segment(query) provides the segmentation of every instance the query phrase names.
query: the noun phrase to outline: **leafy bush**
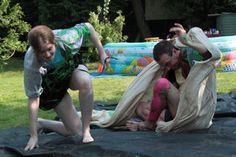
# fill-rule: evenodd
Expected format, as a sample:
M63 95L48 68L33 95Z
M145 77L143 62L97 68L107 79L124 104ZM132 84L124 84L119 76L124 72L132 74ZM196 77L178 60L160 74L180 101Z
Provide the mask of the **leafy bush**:
M26 32L30 29L30 25L24 21L22 19L24 15L24 14L21 9L21 7L17 4L12 7L10 5L10 0L2 0L0 6L0 29L1 33L0 38L0 60L6 60L10 58L16 51L21 52L25 51L27 44L25 41L20 41L20 37Z
M123 11L119 10L116 12L118 15L115 19L111 19L107 16L109 16L109 8L110 0L104 0L104 4L103 7L99 6L97 6L97 12L90 12L89 15L90 16L88 20L94 27L98 34L103 45L107 44L105 43L115 42L119 42L126 41L128 37L127 36L123 36L123 27L125 24L125 18L122 14L122 12ZM98 56L96 53L93 52L95 51L93 47L89 47L89 48L87 55L86 53L87 61L91 62L100 60L99 59Z

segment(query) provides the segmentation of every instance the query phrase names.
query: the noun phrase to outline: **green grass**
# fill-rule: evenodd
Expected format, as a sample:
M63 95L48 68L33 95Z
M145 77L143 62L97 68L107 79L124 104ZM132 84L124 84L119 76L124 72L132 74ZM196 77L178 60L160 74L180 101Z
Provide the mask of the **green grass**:
M216 79L217 77L217 92L219 93L223 93L236 92L236 72L217 72Z
M27 96L25 96L23 84L23 61L18 59L11 59L7 65L4 65L0 72L0 129L13 127L18 126L27 126L28 124ZM135 77L117 77L113 78L93 78L94 94L94 101L102 101L114 103L118 102L124 92ZM235 80L236 76L236 72L232 73L228 72L229 73L223 73L217 72L217 92L220 93L236 92L236 82ZM47 112L39 110L39 116L41 117L53 119L56 116L53 110ZM78 100L78 93L73 91L69 91L72 97L74 104L79 105Z

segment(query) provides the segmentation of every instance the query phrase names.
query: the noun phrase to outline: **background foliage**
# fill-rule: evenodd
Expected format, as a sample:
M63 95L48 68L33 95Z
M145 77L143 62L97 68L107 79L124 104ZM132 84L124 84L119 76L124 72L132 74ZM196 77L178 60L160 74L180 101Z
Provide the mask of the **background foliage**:
M10 5L10 0L2 0L0 6L0 32L1 30L0 37L0 57L1 63L0 63L2 66L2 60L6 60L10 58L16 51L21 52L25 51L26 46L26 42L21 40L20 39L21 36L30 29L30 25L26 22L23 20L24 14L21 9L20 5L16 4L13 6Z
M12 0L13 5L14 4L19 3L19 4L22 8L26 16L25 20L31 24L33 26L40 24L48 25L49 26L53 29L64 28L72 26L78 23L88 21L90 11L95 11L97 8L97 6L103 4L103 0L49 0L51 1L45 0ZM112 8L111 13L111 17L118 10L124 8L125 8L124 4L118 0L112 0L110 6Z
M94 27L100 37L100 39L103 45L107 44L105 43L118 42L122 42L126 41L128 37L124 35L123 37L123 28L125 24L125 18L122 14L122 11L120 10L119 9L116 13L118 16L113 19L109 18L110 6L109 7L110 1L111 0L104 0L104 3L102 7L101 6L97 6L97 11L95 12L90 12L89 15L90 16L88 20ZM89 52L87 55L88 60L93 61L99 60L98 59L98 55L94 55L95 49L90 47Z
M110 1L106 0L71 0L49 0L51 1L43 0L12 0L13 4L21 5L26 15L25 20L29 22L33 26L40 24L48 25L51 29L65 28L73 26L78 23L90 21L101 36L100 36L103 43L112 42L124 41L128 38L126 36L122 36L123 31L123 27L125 23L125 18L122 14L121 8L124 8L124 4L117 0ZM99 60L96 52L91 44L90 49L84 48L82 49L87 52L83 54L85 62L94 62ZM102 4L104 3L103 7L97 7ZM98 12L98 8L103 9ZM104 14L101 17L100 14ZM112 8L110 12L110 7ZM109 21L113 21L112 23Z

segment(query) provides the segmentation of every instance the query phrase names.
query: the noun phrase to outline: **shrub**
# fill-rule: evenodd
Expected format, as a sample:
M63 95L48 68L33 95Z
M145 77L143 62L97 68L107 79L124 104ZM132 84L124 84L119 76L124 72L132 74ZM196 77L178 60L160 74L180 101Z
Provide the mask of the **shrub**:
M104 0L104 4L103 7L99 6L97 6L97 12L90 12L88 21L92 24L99 35L101 41L104 46L106 43L115 42L119 42L126 41L128 37L127 36L123 36L123 27L125 24L125 18L122 14L122 11L120 10L117 11L118 16L113 19L111 19L108 17L109 13L109 8L110 0ZM88 62L98 61L99 59L97 53L94 53L94 47L89 47L88 52L86 57Z
M17 52L21 52L25 51L27 44L25 41L20 41L20 37L26 32L30 29L30 25L24 21L22 19L24 15L24 14L21 9L21 7L17 4L12 7L10 5L10 0L2 0L0 6L0 29L1 33L0 38L0 60L6 60L10 58L17 50Z

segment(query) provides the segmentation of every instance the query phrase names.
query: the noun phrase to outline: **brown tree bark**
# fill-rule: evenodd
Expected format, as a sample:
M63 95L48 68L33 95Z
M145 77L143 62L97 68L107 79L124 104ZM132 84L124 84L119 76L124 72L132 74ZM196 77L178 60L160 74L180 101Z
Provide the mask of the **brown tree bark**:
M149 37L153 36L152 35L147 23L145 20L145 15L144 10L142 5L142 1L140 0L131 0L133 9L135 14L135 16L139 30L139 34L141 35L142 40L144 40L144 38Z

